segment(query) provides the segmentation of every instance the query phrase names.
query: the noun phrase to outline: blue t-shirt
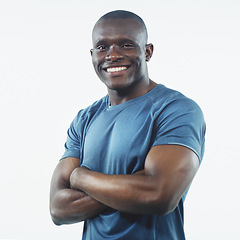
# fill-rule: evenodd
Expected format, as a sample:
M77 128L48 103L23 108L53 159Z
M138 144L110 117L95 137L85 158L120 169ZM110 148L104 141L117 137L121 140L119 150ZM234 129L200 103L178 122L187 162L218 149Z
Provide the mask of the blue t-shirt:
M201 162L204 153L205 131L205 123L202 111L196 103L182 94L178 92L165 87L164 85L159 84L147 93L141 96L118 105L110 106L109 96L104 97L87 108L80 111L73 121L68 131L68 136L65 145L65 152L62 158L71 157L75 157L80 159L81 165L98 172L109 174L131 174L143 169L146 157L151 148L156 145L171 144L184 146L195 152ZM187 191L183 196L176 209L172 212L164 216L156 215L139 215L131 214L114 210L110 210L93 219L85 221L83 235L83 239L90 240L114 239L131 240L147 239L156 240L185 240L183 225L183 204Z

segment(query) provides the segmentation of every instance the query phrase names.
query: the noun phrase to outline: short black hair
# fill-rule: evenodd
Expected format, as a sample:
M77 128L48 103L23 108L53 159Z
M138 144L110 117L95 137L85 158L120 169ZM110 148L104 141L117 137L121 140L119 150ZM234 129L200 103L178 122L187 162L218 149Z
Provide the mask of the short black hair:
M145 33L146 38L146 42L148 38L148 34L146 26L142 18L136 14L132 12L124 10L116 10L107 13L100 18L96 23L94 27L94 29L97 24L97 23L103 20L110 19L133 19L137 21L140 25Z

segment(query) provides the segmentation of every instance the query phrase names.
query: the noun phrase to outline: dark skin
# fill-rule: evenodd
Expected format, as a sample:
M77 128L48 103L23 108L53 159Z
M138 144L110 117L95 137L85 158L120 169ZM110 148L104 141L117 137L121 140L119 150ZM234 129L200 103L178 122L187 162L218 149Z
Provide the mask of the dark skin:
M183 194L189 186L193 179L197 171L199 164L198 158L194 152L189 149L182 146L174 145L162 145L153 147L149 152L146 158L144 168L142 171L129 175L109 175L91 171L84 167L79 167L80 159L74 158L64 158L57 166L52 177L50 197L50 209L53 221L58 225L78 222L93 218L110 208L130 213L139 214L166 214L174 210L178 204ZM153 50L153 44L146 44L146 40L143 28L136 20L128 19L107 19L99 21L93 32L93 49L91 50L92 60L95 70L100 79L107 87L111 105L116 105L135 98L146 93L157 85L149 79L147 68L147 62L151 58Z
M95 200L81 191L76 190L71 188L70 183L70 177L73 170L79 167L80 163L80 159L76 158L65 158L59 162L53 174L51 183L50 198L50 211L52 218L53 222L57 225L68 224L79 222L95 217L99 214L107 209L107 206Z
M150 80L148 74L146 61L149 61L153 52L153 44L146 44L147 39L146 38L145 33L141 26L136 20L122 19L118 19L116 20L108 20L100 21L94 29L93 34L93 48L91 51L93 65L97 74L102 82L107 86L110 99L111 105L116 105L132 99L142 95L149 91L157 84ZM126 70L115 72L109 72L107 71L113 67L126 67Z

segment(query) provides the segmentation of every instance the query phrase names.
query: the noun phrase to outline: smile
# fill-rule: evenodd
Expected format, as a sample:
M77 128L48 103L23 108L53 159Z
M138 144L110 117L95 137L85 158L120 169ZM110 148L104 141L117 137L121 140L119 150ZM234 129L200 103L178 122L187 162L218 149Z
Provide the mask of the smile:
M118 67L109 67L104 69L106 72L111 73L119 72L127 70L129 68L126 66L118 66L120 67L116 66Z

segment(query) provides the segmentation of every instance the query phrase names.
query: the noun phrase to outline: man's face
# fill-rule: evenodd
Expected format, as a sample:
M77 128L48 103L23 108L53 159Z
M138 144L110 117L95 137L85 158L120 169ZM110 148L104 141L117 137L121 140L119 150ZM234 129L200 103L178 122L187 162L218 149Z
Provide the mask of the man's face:
M105 19L98 23L93 32L93 48L91 51L93 65L97 74L101 80L109 89L116 90L122 90L132 86L140 81L143 81L147 75L146 56L146 38L145 33L142 29L141 25L135 20L129 19Z

